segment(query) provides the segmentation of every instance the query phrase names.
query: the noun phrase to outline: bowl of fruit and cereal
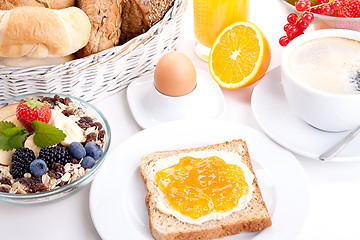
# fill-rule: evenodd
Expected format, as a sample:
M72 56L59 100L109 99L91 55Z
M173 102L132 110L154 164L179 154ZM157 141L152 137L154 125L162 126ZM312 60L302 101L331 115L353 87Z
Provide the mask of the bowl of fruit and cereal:
M80 99L62 94L44 93L34 93L19 96L0 102L0 201L23 204L44 203L62 198L81 189L91 181L103 163L107 154L111 138L110 127L104 115L92 105Z
M346 29L360 31L360 0L279 0L284 8L286 13L288 14L287 18L287 22L284 27L285 35L279 39L280 45L285 46L294 38L304 33L307 28L310 24L313 24L314 30L331 28Z

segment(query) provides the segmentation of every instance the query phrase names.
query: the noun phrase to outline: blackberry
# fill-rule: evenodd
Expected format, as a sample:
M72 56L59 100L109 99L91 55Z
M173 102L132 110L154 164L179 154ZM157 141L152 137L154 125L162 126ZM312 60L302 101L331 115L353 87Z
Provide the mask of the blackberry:
M10 174L15 178L22 178L26 172L29 172L29 166L32 161L35 160L35 155L33 151L31 149L27 148L22 148L24 149L17 149L13 155L12 156Z
M71 162L71 157L69 153L68 148L64 147L54 146L56 147L50 147L42 148L40 151L38 158L44 160L46 163L49 169L53 169L52 168L53 163L58 163L62 165L64 165L67 163Z

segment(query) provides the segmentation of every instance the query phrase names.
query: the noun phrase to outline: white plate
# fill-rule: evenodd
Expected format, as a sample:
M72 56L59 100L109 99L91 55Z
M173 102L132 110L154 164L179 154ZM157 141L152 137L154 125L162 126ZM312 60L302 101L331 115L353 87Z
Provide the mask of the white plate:
M188 119L213 119L221 117L225 110L225 100L222 92L218 84L213 79L209 73L200 69L196 69L197 77L197 86L192 92L184 96L178 97L170 97L157 93L154 85L153 74L147 75L139 78L131 82L127 89L127 98L130 109L133 116L138 125L143 128L147 128L162 123L172 121Z
M273 222L273 226L260 232L252 233L243 233L225 238L228 239L287 240L296 238L303 226L307 216L309 204L309 187L307 178L301 166L292 154L276 144L259 131L243 125L218 120L198 121L183 120L162 124L142 131L131 137L114 150L107 158L102 168L93 181L90 192L90 209L92 218L97 231L103 239L134 239L138 240L153 239L149 229L147 210L145 203L146 189L139 172L139 163L142 156L153 151L177 149L202 146L240 138L247 142L254 169L266 204Z
M277 67L265 75L253 90L251 104L253 113L258 123L268 136L272 138L276 142L282 146L293 152L306 157L315 159L319 159L319 155L327 150L347 134L350 131L340 132L326 132L315 128L308 124L297 116L288 103L281 84L281 68ZM356 161L360 160L360 136L356 136L336 157L328 161Z

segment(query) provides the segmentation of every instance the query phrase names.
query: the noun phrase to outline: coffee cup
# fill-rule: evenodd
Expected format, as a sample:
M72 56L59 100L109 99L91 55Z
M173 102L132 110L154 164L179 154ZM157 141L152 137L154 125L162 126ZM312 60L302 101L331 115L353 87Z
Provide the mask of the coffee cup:
M284 50L281 65L281 69L282 85L287 99L293 110L299 117L312 126L318 129L331 132L344 131L360 125L360 32L350 30L336 29L325 29L311 32L301 35L290 42Z

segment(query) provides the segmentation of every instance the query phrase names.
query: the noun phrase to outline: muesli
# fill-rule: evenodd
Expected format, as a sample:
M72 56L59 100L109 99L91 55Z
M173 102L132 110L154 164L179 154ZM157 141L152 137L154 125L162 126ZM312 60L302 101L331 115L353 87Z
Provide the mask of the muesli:
M94 117L76 104L68 97L63 98L58 95L52 97L44 97L25 99L17 104L10 104L0 109L0 192L19 194L25 194L48 191L68 184L81 177L89 171L103 154L104 140L106 133L101 123Z

